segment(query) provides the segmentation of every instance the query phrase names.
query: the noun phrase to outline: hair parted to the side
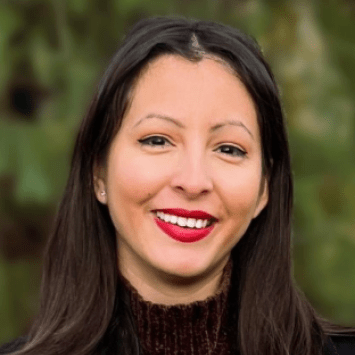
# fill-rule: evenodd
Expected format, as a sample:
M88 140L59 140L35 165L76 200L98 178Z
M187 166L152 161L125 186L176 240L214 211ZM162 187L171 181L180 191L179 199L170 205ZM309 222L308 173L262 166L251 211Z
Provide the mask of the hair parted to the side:
M116 243L116 233L106 206L99 204L94 193L93 171L95 164L104 164L111 143L119 129L132 97L132 90L142 71L150 61L164 54L174 54L195 62L209 56L221 60L231 67L246 87L254 101L257 112L263 150L263 170L269 185L269 201L265 209L252 222L245 234L232 251L233 267L230 296L229 327L233 347L245 355L322 354L325 334L355 331L351 328L334 325L318 316L295 283L292 275L291 232L290 222L293 202L293 190L287 134L277 86L272 73L255 41L235 28L208 21L189 20L181 17L156 17L139 21L128 34L107 68L80 128L76 141L69 178L57 215L53 231L48 241L44 260L40 310L31 329L28 342L18 355L100 354L105 348L117 354L140 354L140 346L126 293L118 278Z

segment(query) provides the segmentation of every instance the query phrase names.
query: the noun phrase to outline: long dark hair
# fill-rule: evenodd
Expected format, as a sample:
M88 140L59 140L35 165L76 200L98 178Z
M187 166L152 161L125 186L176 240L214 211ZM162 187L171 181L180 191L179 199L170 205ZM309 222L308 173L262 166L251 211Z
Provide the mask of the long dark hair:
M229 64L246 87L254 101L258 116L263 152L263 169L269 185L269 200L265 209L253 220L245 234L232 251L233 265L231 289L229 296L229 327L233 349L244 355L322 354L326 334L354 331L350 328L334 325L318 316L295 283L292 273L291 236L290 220L293 202L293 190L287 134L277 86L272 73L255 41L235 28L213 22L192 20L178 17L156 17L139 21L128 34L107 68L80 128L76 141L69 178L57 215L53 232L48 241L44 260L40 310L30 331L27 344L15 354L25 355L36 354L99 354L105 349L121 354L140 354L140 346L126 291L120 281L117 266L116 233L106 206L99 203L94 194L93 171L95 164L104 164L109 147L119 129L132 97L132 89L147 63L164 54L175 54L194 62L211 55Z

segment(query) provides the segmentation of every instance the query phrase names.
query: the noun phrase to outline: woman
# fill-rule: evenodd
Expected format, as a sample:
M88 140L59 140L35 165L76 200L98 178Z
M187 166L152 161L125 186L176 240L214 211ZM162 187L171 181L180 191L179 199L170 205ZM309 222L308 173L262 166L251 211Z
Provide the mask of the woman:
M290 219L292 206L292 181L287 137L276 82L256 43L234 28L211 22L159 17L141 21L134 26L113 58L101 82L77 137L68 183L57 216L54 231L49 240L44 262L40 311L28 335L2 348L3 353L12 351L16 354L269 354L355 354L355 329L334 325L318 316L295 284L291 269Z

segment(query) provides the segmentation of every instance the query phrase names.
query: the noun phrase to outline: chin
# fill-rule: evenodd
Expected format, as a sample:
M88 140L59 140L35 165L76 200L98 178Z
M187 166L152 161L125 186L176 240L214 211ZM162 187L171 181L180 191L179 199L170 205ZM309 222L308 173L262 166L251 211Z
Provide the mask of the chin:
M209 269L208 265L200 265L202 264L195 261L189 261L184 261L186 262L177 261L173 263L171 261L166 263L165 263L164 267L159 267L160 271L166 275L166 277L183 279L194 281L192 280L203 276Z

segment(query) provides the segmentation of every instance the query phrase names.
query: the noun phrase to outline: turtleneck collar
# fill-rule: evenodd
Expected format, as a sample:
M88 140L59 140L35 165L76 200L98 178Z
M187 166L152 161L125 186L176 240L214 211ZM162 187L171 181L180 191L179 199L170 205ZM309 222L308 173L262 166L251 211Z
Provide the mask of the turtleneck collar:
M132 312L135 320L141 344L144 350L144 354L155 355L180 355L184 354L195 355L225 355L229 354L229 345L227 337L226 324L227 320L226 315L226 310L232 270L232 259L230 259L223 271L219 289L216 294L202 301L196 301L189 304L167 305L159 304L155 304L142 298L134 287L125 279L123 279L125 286L129 292Z

